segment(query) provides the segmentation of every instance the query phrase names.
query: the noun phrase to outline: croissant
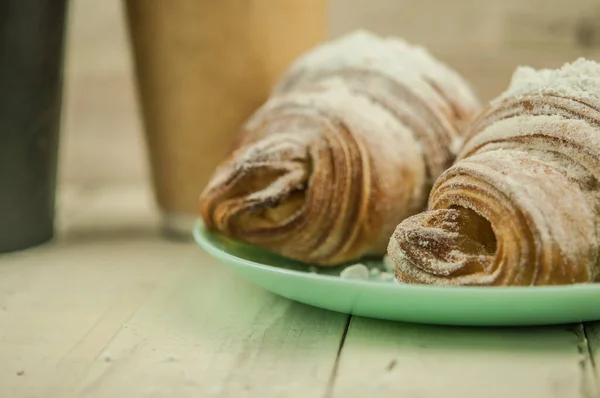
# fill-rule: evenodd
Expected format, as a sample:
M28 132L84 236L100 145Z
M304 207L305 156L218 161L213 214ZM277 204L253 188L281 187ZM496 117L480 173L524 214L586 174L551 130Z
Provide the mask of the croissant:
M599 250L600 216L600 64L582 58L555 70L536 70L526 67L517 69L506 92L490 103L476 120L454 164L437 179L430 193L428 210L408 218L398 225L389 242L388 253L395 266L396 279L401 282L440 285L558 285L595 282L600 279Z
M461 126L471 120L479 109L476 97L460 76L418 47L412 47L400 40L380 38L367 32L357 32L319 46L299 57L274 87L271 97L241 127L234 150L218 167L199 199L199 212L207 228L219 231L231 237L303 262L324 266L336 265L367 256L382 256L385 252L390 235L401 220L423 209L433 180L455 159L450 145L461 133Z

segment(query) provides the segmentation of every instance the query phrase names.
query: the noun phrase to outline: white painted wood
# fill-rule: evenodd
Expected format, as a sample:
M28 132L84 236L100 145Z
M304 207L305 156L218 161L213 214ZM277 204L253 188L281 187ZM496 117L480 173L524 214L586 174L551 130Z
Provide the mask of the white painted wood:
M61 219L70 216L56 242L36 249L0 257L0 396L59 397L195 397L199 396L232 397L396 397L400 396L435 397L591 397L597 391L585 338L586 333L592 352L598 341L596 332L570 327L518 329L488 329L436 327L353 318L333 380L332 391L328 390L347 316L296 304L263 291L235 277L192 244L168 242L156 234L157 219L147 185L96 189L61 190L61 200L74 210L61 214Z
M290 397L321 396L325 394L347 317L294 303L261 290L236 277L193 244L169 242L157 235L149 191L143 186L91 190L75 193L64 190L74 210L56 242L35 249L0 257L0 397L190 397L209 396L232 397Z
M438 0L405 0L401 1L379 0L331 0L331 34L336 36L357 28L363 28L391 35L401 35L412 41L418 41L429 47L439 48L446 47L457 49L467 49L472 46L530 46L544 44L562 44L591 47L600 46L599 37L582 38L582 30L589 29L588 36L597 33L598 27L592 26L600 14L600 4L594 0L577 0L569 3L559 0L508 0L500 2L493 0L457 0L450 2Z
M593 370L595 379L594 380L597 387L600 391L600 322L595 322L593 323L589 323L585 325L586 336L588 343L588 347L592 360Z
M338 371L332 396L341 398L375 396L379 398L412 397L477 397L498 398L513 397L542 398L554 397L565 398L597 396L598 391L590 379L590 374L583 373L589 359L583 349L579 351L576 345L583 342L582 333L578 329L565 327L510 329L488 329L428 326L388 322L353 317L338 366Z
M363 28L382 34L404 37L408 41L426 46L432 53L459 71L474 87L485 103L504 90L515 68L520 65L530 65L537 68L545 67L554 68L581 56L600 61L600 4L595 0L578 0L571 2L555 0L511 0L507 1L485 0L461 0L451 1L429 0L332 0L331 11L331 36L338 36L355 29Z

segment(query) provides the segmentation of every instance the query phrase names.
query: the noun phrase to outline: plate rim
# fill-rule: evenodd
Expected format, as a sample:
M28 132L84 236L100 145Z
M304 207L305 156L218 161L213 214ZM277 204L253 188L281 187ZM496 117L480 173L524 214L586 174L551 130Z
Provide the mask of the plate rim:
M535 286L445 286L414 284L393 283L380 283L368 280L350 279L343 279L338 276L300 271L280 267L255 261L241 257L221 249L204 238L203 234L218 235L204 227L202 219L198 218L194 224L193 231L193 237L196 243L210 255L220 260L224 259L253 268L261 272L275 273L309 280L328 281L342 281L346 284L364 288L372 288L398 290L408 290L416 293L418 292L435 294L474 295L500 296L515 295L562 294L571 294L575 291L583 293L600 292L600 283L583 283L563 285Z

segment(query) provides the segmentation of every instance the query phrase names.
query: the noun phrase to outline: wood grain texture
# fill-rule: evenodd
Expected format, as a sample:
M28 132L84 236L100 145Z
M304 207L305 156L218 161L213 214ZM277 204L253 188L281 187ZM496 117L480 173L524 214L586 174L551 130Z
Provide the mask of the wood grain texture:
M494 47L529 46L543 44L563 44L581 47L588 47L600 46L599 37L595 37L598 27L588 26L600 15L600 4L594 0L579 0L569 3L559 0L510 0L499 2L492 0L456 0L450 3L438 0L405 0L401 2L385 0L331 0L331 27L333 36L358 27L379 31L383 34L398 35L421 42L428 47L456 49L467 49L472 46L493 45ZM583 32L588 29L587 38Z
M537 68L554 68L581 56L600 61L600 26L597 22L600 17L600 4L595 0L578 0L572 3L556 0L512 0L499 2L492 0L460 0L449 2L434 0L409 0L403 1L377 0L331 0L331 35L337 36L358 28L368 29L381 34L401 36L412 42L424 45L435 55L455 68L471 82L483 101L488 101L504 90L515 68L520 65L530 65Z
M593 374L595 382L596 387L600 392L600 322L595 322L593 323L588 323L584 325L585 329L585 334L588 344L588 348L591 359L591 365L593 369Z
M62 189L61 235L55 242L30 251L3 256L0 262L0 397L150 397L159 396L196 397L200 396L243 397L279 396L284 397L323 396L327 389L347 317L295 303L266 292L236 277L193 244L170 242L157 235L148 186L72 190Z
M600 324L513 329L439 327L389 322L353 317L346 334L346 316L297 304L262 291L231 274L192 244L168 242L156 234L156 217L147 185L74 190L61 189L61 233L57 241L30 251L4 256L0 259L0 373L0 396L57 397L160 397L167 396L190 397L361 397L375 395L379 397L413 396L418 397L595 397L598 393L598 349L600 345Z
M338 371L332 397L360 397L373 394L381 398L388 397L519 397L537 398L558 397L595 397L598 393L580 325L542 328L507 328L503 329L442 327L396 323L354 317L350 325L338 366Z
M63 395L94 397L125 396L132 397L155 396L195 397L199 396L244 397L278 396L289 397L323 395L334 361L343 326L343 317L297 304L269 294L235 278L203 256L191 255L186 262L182 257L183 248L173 248L170 258L180 264L171 264L171 272L176 268L179 277L150 296L133 316L125 321L115 335L95 347L99 349L74 380L69 380Z

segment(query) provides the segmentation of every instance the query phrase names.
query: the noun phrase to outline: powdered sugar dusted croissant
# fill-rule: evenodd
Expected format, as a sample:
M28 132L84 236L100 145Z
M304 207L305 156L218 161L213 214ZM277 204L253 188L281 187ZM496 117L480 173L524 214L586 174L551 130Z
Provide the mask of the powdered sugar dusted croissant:
M452 151L452 142L462 134L465 126L469 124L480 109L480 105L469 84L455 71L435 58L423 47L409 44L400 38L390 37L382 38L366 31L357 31L330 42L325 43L299 57L284 75L274 89L276 94L288 91L333 77L342 78L351 90L374 101L385 108L410 129L419 142L425 155L428 178L431 182L453 162L455 155Z
M206 225L229 236L304 262L326 266L352 261L364 256L384 254L390 236L398 222L424 208L431 182L454 160L449 144L459 133L459 126L477 112L477 100L460 77L422 50L401 42L383 39L361 31L318 47L298 59L276 86L271 97L241 128L235 151L220 165L200 198L200 213Z
M580 283L597 281L600 276L599 256L600 216L600 64L580 59L557 70L517 69L508 90L488 106L474 125L456 163L439 177L430 193L429 210L404 220L397 228L390 241L388 251L396 266L396 278L402 282L444 285L550 285Z

